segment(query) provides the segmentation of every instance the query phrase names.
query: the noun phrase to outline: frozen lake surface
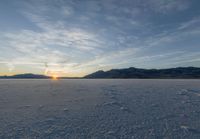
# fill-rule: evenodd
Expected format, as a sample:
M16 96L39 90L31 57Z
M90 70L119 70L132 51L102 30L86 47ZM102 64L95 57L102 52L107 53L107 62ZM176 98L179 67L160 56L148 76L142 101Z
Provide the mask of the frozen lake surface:
M51 80L0 80L0 139L7 139L80 139L130 139L200 139L200 80L137 80L133 79L129 80L97 80L93 79L87 80L86 79L78 80L59 80L55 81Z

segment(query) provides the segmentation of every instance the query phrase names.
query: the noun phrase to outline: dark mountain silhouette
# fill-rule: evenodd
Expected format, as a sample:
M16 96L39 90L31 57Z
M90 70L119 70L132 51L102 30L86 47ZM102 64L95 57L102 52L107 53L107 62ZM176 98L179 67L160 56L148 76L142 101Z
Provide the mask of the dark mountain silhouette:
M153 78L158 79L169 79L167 78L178 79L180 78L185 79L200 79L200 68L194 67L183 67L164 69L145 69L130 67L131 68L121 69L114 69L107 71L105 71L101 70L85 76L84 78L92 79L105 78L122 78L129 79L127 78L149 79ZM28 74L21 74L10 76L0 76L0 79L50 79L51 77L43 75L34 74L30 73L26 73ZM59 77L59 79L80 79L82 78L76 77Z
M131 67L130 68L122 69L114 69L107 71L103 71L101 70L88 75L83 78L142 78L146 79L155 78L200 78L200 68L194 67L182 67L166 69L143 69Z
M0 76L0 78L7 79L46 79L51 78L51 77L43 75L40 75L28 73L26 74L21 74L10 76Z

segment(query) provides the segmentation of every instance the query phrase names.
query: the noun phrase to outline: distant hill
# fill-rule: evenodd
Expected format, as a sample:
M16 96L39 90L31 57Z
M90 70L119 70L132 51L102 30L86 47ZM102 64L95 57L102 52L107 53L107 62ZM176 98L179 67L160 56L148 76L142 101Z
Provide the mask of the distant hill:
M101 70L85 76L84 78L139 78L143 79L158 78L156 79L162 78L166 79L168 78L172 78L176 79L180 78L199 78L200 80L200 68L194 67L182 67L166 69L143 69L131 67L130 68L122 69L114 69L107 71L103 71Z
M10 76L0 76L0 79L46 79L51 78L51 77L43 75L40 75L28 73L26 74L21 74Z
M194 67L182 67L166 69L145 69L130 67L131 68L121 69L114 69L107 71L105 71L101 70L85 76L82 78L90 79L99 79L103 78L104 79L115 78L130 79L128 78L143 79L152 79L150 78L160 79L200 79L200 68ZM10 76L0 76L0 79L50 79L51 77L43 75L34 74L30 73L26 73L28 74L21 74ZM83 79L79 77L78 77L59 77L59 79Z

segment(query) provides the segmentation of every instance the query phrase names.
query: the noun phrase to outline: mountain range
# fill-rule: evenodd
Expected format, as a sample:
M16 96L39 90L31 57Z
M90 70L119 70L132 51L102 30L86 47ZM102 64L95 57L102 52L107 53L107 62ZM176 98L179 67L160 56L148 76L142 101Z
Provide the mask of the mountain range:
M107 71L103 71L101 70L85 76L84 78L137 78L141 79L160 78L196 78L200 78L200 68L194 67L182 67L166 69L143 69L131 67L130 68L122 69L114 69Z
M126 79L130 78L141 79L172 79L191 79L200 79L200 68L196 67L181 67L165 69L145 69L130 67L131 68L119 69L112 69L108 71L99 70L99 71L89 74L81 78L84 79L106 79L119 78ZM0 76L0 79L48 79L52 78L49 76L34 74L28 73L26 74L19 74L11 76ZM60 77L60 79L81 79L78 77Z
M51 77L43 75L34 74L30 73L25 73L27 74L19 74L11 76L0 76L0 79L3 79L1 78L6 79L47 79L51 78Z

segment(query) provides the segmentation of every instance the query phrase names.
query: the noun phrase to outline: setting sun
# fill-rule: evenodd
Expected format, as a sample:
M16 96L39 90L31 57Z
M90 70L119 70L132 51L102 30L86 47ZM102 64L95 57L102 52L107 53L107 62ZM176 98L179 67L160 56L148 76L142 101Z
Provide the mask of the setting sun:
M58 80L58 76L56 75L52 75L52 80Z

